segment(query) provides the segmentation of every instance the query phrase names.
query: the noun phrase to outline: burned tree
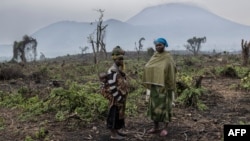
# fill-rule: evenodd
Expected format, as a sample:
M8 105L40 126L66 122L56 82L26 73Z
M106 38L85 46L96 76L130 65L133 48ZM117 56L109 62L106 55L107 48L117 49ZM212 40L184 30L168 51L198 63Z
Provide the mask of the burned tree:
M94 37L94 33L91 34L87 37L88 41L91 45L92 47L94 60L94 64L97 64L97 51L95 50L97 50L95 46Z
M40 53L40 60L45 60L46 59L45 55L41 52Z
M90 47L86 46L83 48L84 47L79 47L81 51L81 53L82 55L86 53L86 52L89 48Z
M151 48L147 48L147 54L149 57L153 56L153 55L155 51L153 48L154 47L149 47Z
M33 38L26 35L24 35L23 38L23 40L18 42L19 41L15 41L13 47L13 56L12 61L18 62L19 60L20 59L23 63L27 62L27 57L28 59L28 60L33 61L31 60L35 61L36 60L37 52L36 47L37 49L37 43L36 39L33 39Z
M184 45L185 48L189 51L193 53L193 55L196 55L194 56L198 55L199 51L200 52L201 47L201 43L205 43L206 41L206 37L199 38L195 37L192 38L187 40L188 44Z
M97 22L97 27L95 31L86 38L88 38L88 42L91 44L93 52L94 58L94 62L96 65L98 60L97 58L100 54L101 53L105 53L105 57L107 57L106 45L104 41L106 31L105 31L107 26L109 25L104 25L103 27L103 14L104 10L98 9L100 10L97 10L100 14L99 20ZM96 40L94 40L94 35L96 36Z
M246 42L244 42L243 38L241 42L242 52L243 66L246 66L248 63L249 54L250 46L250 42L244 41Z
M142 41L146 39L143 37L139 39L139 46L138 48L135 41L135 47L137 54L137 59L139 62L140 51L142 50L143 44L142 46Z

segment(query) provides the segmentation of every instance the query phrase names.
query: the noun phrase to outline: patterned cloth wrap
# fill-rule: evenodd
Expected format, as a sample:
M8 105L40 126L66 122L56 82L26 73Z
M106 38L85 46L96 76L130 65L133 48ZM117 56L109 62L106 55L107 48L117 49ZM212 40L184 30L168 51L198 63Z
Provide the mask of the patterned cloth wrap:
M115 65L113 65L110 69L108 73L100 73L99 76L100 81L102 82L101 87L101 93L103 96L105 98L109 100L111 105L113 104L118 105L123 101L125 100L126 96L128 93L128 82L127 84L125 73L122 72L122 71L115 69Z
M108 74L105 72L103 72L99 74L99 79L101 82L101 94L102 94L104 98L109 99L107 100L112 101L113 97L113 96L108 93L110 93L109 89L108 80Z

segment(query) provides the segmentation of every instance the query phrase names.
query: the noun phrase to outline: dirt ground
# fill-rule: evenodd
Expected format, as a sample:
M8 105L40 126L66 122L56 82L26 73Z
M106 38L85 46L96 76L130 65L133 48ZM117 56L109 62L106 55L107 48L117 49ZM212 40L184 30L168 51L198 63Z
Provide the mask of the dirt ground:
M205 141L223 141L223 125L228 124L238 124L241 122L245 123L250 121L250 96L249 92L237 90L231 88L231 84L239 84L240 79L224 78L204 78L202 81L202 86L209 90L208 92L202 96L202 101L210 108L205 111L199 111L193 108L184 108L177 104L173 109L174 114L173 116L173 120L169 125L168 130L169 134L165 137L160 137L159 134L147 134L146 131L152 127L152 122L145 116L146 108L146 104L138 109L142 111L136 118L126 117L126 128L123 130L128 134L125 140L130 141ZM51 120L50 115L44 115L33 121L25 122L17 122L18 115L19 111L16 109L6 109L0 106L0 118L5 121L6 126L0 132L0 141L23 141L28 134L39 130L39 125L46 126L46 130L43 132L48 135L50 141L109 141L109 132L105 126L105 121L99 121L89 124L84 124L79 120L72 118L65 122L58 122ZM72 128L72 124L79 124L78 128ZM45 119L49 122L44 123Z

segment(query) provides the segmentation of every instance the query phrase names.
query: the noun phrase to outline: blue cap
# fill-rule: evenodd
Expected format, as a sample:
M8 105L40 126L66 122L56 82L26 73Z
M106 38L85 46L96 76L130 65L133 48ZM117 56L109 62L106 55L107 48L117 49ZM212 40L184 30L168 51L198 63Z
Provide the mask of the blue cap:
M157 38L159 39L154 40L154 43L155 45L160 43L164 45L166 47L168 47L168 43L167 43L166 39L162 38Z

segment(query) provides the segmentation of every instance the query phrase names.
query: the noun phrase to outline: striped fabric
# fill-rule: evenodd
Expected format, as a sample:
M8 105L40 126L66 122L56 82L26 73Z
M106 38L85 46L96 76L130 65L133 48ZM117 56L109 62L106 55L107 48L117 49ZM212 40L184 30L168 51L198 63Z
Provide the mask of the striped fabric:
M120 91L118 91L117 86L117 74L119 74L115 71L112 71L111 68L108 72L108 81L110 94L114 97L117 102L118 100L118 102L122 100L122 96Z

